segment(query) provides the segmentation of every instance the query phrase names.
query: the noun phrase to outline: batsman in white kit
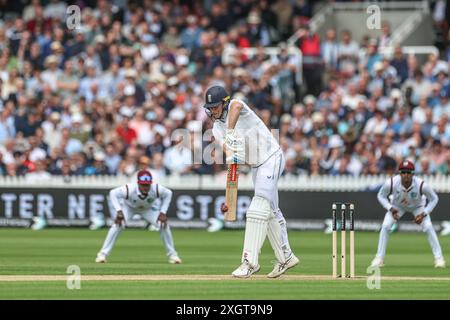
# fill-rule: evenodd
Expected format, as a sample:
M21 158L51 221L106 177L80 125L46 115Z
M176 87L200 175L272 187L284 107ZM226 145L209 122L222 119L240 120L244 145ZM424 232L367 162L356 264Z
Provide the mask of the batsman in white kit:
M214 86L208 89L205 96L206 103L204 106L209 117L214 121L213 130L213 135L224 147L227 157L227 163L249 164L252 168L252 175L255 193L246 214L246 223L243 252L240 266L231 273L235 277L246 278L259 271L260 267L258 260L261 249L267 235L274 251L277 261L272 271L268 274L268 278L276 278L299 263L299 259L294 255L289 244L286 223L285 219L279 207L278 200L278 180L284 170L285 162L284 156L278 143L261 119L241 100L231 99L224 87ZM226 213L227 207L223 204L221 210Z
M407 212L414 214L414 222L422 227L422 231L426 233L434 256L434 266L437 268L445 268L446 263L444 259L439 241L436 233L432 225L430 215L438 202L438 197L432 188L421 179L413 175L415 168L413 162L406 160L400 164L399 169L400 174L390 178L384 184L379 191L377 196L380 203L387 211L382 226L380 233L377 253L371 264L371 267L380 267L384 266L384 259L386 252L387 243L392 225L402 217ZM392 195L392 200L388 199Z
M175 249L173 238L170 227L168 224L166 214L170 204L172 196L172 191L164 186L152 183L153 179L151 173L147 170L140 170L137 175L137 183L131 183L111 190L109 194L111 202L116 212L115 222L110 228L101 250L97 255L96 263L105 263L107 257L111 252L116 241L119 235L124 228L126 224L134 214L139 214L148 222L158 230L165 247L169 263L176 264L182 263Z

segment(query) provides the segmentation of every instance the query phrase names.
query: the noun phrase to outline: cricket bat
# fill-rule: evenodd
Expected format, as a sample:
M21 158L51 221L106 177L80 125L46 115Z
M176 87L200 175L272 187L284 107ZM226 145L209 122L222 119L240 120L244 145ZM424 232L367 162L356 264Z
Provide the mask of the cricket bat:
M235 221L236 219L237 196L238 190L238 166L236 163L228 165L227 181L226 184L226 189L225 202L229 210L224 214L224 221Z

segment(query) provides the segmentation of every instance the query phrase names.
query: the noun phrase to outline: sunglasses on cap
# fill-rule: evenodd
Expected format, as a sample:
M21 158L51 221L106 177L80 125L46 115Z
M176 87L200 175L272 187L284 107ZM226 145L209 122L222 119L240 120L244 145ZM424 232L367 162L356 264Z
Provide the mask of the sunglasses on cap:
M152 177L147 175L143 175L138 178L138 182L144 184L150 184L152 181Z

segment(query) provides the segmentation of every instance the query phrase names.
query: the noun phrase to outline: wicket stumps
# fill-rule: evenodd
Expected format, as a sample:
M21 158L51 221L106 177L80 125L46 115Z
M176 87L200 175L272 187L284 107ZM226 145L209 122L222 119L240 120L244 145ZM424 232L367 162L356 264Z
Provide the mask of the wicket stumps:
M342 278L347 278L345 277L354 278L355 276L355 267L354 244L354 203L346 203L334 202L332 205L332 277L335 278L341 277ZM341 222L340 226L341 234L341 273L338 277L337 254L337 232L338 228L337 223L337 211L340 207L341 217ZM349 212L350 250L350 266L349 275L347 275L346 264L346 214L347 210Z

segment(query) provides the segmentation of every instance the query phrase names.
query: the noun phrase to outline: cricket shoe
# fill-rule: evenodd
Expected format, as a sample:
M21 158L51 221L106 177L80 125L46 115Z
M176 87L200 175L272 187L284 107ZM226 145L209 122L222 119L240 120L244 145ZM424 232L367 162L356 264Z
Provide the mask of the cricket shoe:
M436 258L435 261L434 267L437 268L444 268L446 267L446 263L443 257L439 257L441 258Z
M107 256L101 253L98 253L95 261L97 263L105 263L107 262L106 257Z
M283 263L277 262L274 267L274 269L266 276L269 278L276 278L280 276L284 273L289 269L296 266L299 262L299 259L293 254L291 254L289 258Z
M244 262L235 270L232 273L233 276L239 278L247 278L251 276L252 274L257 272L260 270L260 266L259 265L255 266L253 266L247 261L249 260L244 260Z
M182 260L176 255L172 255L171 257L170 255L168 262L171 264L181 264L182 262Z
M382 267L384 266L384 262L383 258L379 257L375 257L372 261L370 267L374 268L375 267Z

